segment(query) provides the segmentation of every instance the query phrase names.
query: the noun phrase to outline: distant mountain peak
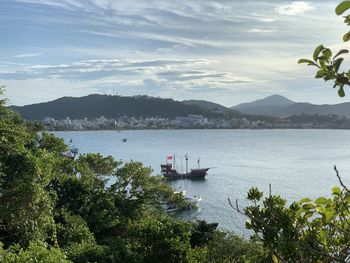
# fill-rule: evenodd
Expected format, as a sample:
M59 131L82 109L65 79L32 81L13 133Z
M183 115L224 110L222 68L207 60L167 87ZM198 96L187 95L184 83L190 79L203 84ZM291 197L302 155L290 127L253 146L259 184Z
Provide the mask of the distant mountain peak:
M281 95L277 94L273 94L263 99L257 100L260 101L264 101L264 102L269 104L270 105L279 105L294 104L295 102Z
M283 96L278 94L273 94L275 95L271 95L262 99L259 99L249 103L253 103L256 105L263 106L261 105L272 106L284 106L294 104L295 102Z
M244 110L249 108L262 107L281 106L288 106L294 104L295 102L281 95L275 94L267 97L250 102L240 104L232 107L232 109L240 110Z
M311 115L316 114L323 115L327 115L334 114L340 116L346 116L348 119L350 116L350 102L332 105L319 105L307 103L294 102L283 96L275 94L262 99L250 102L237 105L231 108L246 114L259 115L271 116L276 117L289 117L295 115L307 114Z

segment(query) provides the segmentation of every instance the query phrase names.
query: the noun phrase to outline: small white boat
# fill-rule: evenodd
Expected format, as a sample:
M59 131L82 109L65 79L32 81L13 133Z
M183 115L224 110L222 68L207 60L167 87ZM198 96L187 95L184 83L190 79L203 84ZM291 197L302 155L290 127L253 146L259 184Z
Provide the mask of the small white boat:
M198 198L196 195L193 197L185 197L185 200L189 202L191 207L194 207L199 205L199 204L202 200L203 199L199 196Z
M184 199L188 202L188 206L184 207L177 207L174 205L167 205L166 210L168 212L176 211L186 209L190 209L198 207L199 203L203 200L202 199L200 196L196 196L196 195L192 197L187 195L185 190L181 190L183 191L175 191L174 194L179 194L183 195Z
M185 190L183 190L179 192L175 192L173 193L178 193L183 195L186 201L190 203L189 204L190 208L197 206L202 200L202 199L199 195L198 198L195 194L193 197L187 195Z
M73 148L68 151L60 153L62 154L60 155L73 159L76 157L77 154L78 156L79 150L78 148Z

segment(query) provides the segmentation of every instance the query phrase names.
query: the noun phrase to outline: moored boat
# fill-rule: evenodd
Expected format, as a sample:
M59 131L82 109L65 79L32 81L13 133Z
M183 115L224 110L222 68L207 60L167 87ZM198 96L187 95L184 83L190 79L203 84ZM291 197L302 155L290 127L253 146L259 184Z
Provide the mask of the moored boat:
M194 169L190 169L190 171L188 171L188 158L187 154L185 155L186 161L186 172L184 173L178 172L175 167L175 155L173 156L167 156L167 161L169 160L173 160L173 164L169 163L161 164L161 173L165 178L170 179L204 179L208 172L209 168L200 168L200 161L199 157L197 163L198 164L198 168Z
M68 151L64 152L61 153L61 155L72 159L76 159L75 158L78 154L79 153L79 149L77 148L73 148Z
M168 204L165 209L167 212L171 212L186 209L192 209L198 207L200 202L202 201L202 199L199 195L198 198L196 195L192 197L187 195L185 190L178 192L174 192L174 194L181 194L184 198L187 203L187 206L181 207L179 207L173 204Z

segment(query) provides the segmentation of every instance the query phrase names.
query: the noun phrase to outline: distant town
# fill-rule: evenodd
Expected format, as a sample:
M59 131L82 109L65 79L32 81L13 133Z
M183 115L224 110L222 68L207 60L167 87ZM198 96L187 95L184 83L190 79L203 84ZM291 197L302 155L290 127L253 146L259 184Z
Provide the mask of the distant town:
M190 114L186 116L179 116L173 119L156 117L150 117L146 118L142 117L138 118L125 116L114 118L106 118L102 116L98 118L90 119L86 118L80 119L70 119L70 117L58 120L48 117L44 118L42 122L48 130L55 131L63 131L70 130L74 131L89 130L115 130L138 129L350 129L350 120L336 115L302 115L285 118L271 118L271 120L249 120L246 118L233 118L228 120L215 118L209 119L200 115Z
M53 101L18 107L13 107L25 120L40 121L51 131L71 130L75 131L88 130L115 130L138 129L350 129L350 103L344 103L332 105L316 105L308 103L297 103L279 95L272 95L262 99L247 103L243 103L230 108L208 101L199 100L183 101L145 96L135 96L129 97L95 94L82 97L64 97Z

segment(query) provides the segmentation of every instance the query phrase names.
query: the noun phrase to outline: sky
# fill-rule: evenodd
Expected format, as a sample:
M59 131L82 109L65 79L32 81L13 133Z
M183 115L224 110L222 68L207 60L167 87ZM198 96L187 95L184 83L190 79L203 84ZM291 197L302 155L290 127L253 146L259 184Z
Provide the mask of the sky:
M158 0L0 0L0 85L6 86L5 94L10 104L23 105L52 100L65 96L82 96L90 94L107 94L127 96L136 95L146 95L180 100L203 99L230 106L275 94L283 95L295 101L322 104L332 104L350 101L350 95L340 99L331 84L313 78L316 69L296 64L299 58L310 58L315 47L323 44L336 50L348 46L342 43L342 36L347 30L342 17L336 16L334 10L339 1L311 1L217 0Z

